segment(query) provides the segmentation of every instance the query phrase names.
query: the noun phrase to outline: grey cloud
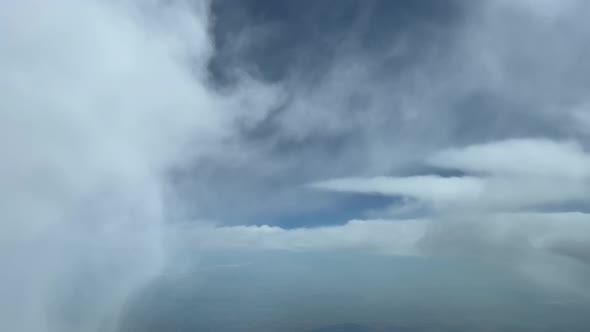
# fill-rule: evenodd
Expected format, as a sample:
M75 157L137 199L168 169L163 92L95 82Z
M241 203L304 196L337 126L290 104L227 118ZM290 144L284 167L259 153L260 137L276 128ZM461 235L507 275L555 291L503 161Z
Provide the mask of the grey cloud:
M442 35L433 34L418 51L404 42L419 43L418 36L409 35L405 41L393 32L384 47L371 54L338 45L328 65L309 68L313 75L306 77L285 75L275 79L283 88L287 96L282 105L266 119L243 129L240 146L252 153L236 168L215 176L218 180L229 174L231 180L256 175L256 182L239 188L231 184L215 193L257 205L271 201L273 206L289 206L296 197L298 210L318 204L305 195L292 193L309 182L336 190L409 197L409 214L434 215L436 220L422 243L434 251L510 260L514 256L514 266L531 264L530 271L548 276L554 273L539 267L544 259L557 270L583 265L583 259L576 259L579 246L570 239L579 229L572 226L559 242L571 244L571 249L538 248L527 243L542 223L525 227L519 222L504 233L503 222L484 224L500 212L538 211L547 206L570 206L569 210L582 211L587 193L587 136L586 125L587 85L583 57L589 37L586 33L587 5L580 1L561 3L546 1L541 5L526 1L487 1L459 6L461 15L455 16L448 25L438 25ZM454 183L449 192L465 190L464 182L473 180L482 193L467 191L461 196L436 197L437 182ZM276 230L276 244L263 243L273 248L279 247L289 230ZM408 168L421 164L420 176L407 178ZM371 211L371 216L388 218L397 205L386 211ZM381 188L389 181L405 181L401 188ZM573 267L565 275L567 280L586 267ZM233 231L260 234L261 230L254 227ZM399 54L410 57L414 61L394 61ZM551 216L539 214L528 216L536 220ZM190 175L195 184L201 182L199 176ZM261 196L259 200L250 198L253 192ZM440 174L450 171L455 179ZM308 233L302 229L288 235ZM436 172L427 176L433 167ZM295 71L304 70L294 65Z
M546 8L564 8L549 16L528 2L487 1L479 3L449 2L440 5L404 3L395 8L382 2L375 2L372 7L351 1L351 7L342 6L317 8L312 5L278 3L263 9L261 4L247 4L231 7L232 1L220 1L217 16L221 37L217 55L228 71L253 72L279 66L284 74L273 75L272 81L282 88L285 98L282 105L268 117L243 127L235 149L249 152L240 162L233 165L213 160L210 167L217 168L216 174L199 176L199 164L186 170L183 180L194 185L179 187L180 195L191 196L199 202L201 183L211 181L224 182L213 193L239 201L251 199L252 207L270 201L287 209L303 209L317 204L296 189L301 184L336 177L378 176L395 174L438 150L508 139L539 138L574 141L583 147L587 146L583 120L586 113L586 75L583 63L588 38L584 24L587 7L582 1L560 6L547 1ZM313 13L348 13L357 5L361 7L354 16L342 19L349 23L366 14L358 25L351 24L347 42L337 42L337 24L316 19ZM279 34L301 42L285 43L258 37L260 30L272 32L274 24L286 24ZM241 44L259 50L257 55L248 56L232 49L235 31ZM330 41L330 57L324 57L318 48L304 46L323 39ZM386 15L399 16L406 24L376 25ZM249 220L263 219L261 210L243 208ZM372 33L378 36L373 48L361 46ZM223 207L215 207L205 217L223 214ZM305 33L311 25L330 26ZM257 179L255 183L242 184L242 177ZM295 13L308 10L311 14L300 19ZM284 54L281 47L303 51ZM192 215L199 215L199 204L195 202ZM223 63L229 55L241 61ZM316 66L299 64L298 60L315 62ZM253 199L249 192L256 192L260 200ZM286 75L289 69L302 75ZM290 202L296 199L300 204L294 208ZM306 25L297 20L311 20Z

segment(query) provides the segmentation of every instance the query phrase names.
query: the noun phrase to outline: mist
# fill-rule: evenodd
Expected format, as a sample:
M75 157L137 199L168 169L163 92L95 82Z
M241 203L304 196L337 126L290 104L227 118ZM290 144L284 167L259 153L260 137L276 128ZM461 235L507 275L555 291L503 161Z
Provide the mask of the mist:
M507 331L584 331L589 322L583 313L588 309L588 303L545 289L540 289L515 272L508 272L500 267L468 260L422 258L361 254L352 252L338 253L298 253L279 251L200 251L199 267L180 278L163 277L136 297L123 324L125 331L160 331L165 330L198 331L218 330L225 331L340 331L349 332L372 331L466 331L480 330Z
M255 114L239 115L234 112L236 101L215 92L208 86L206 67L213 50L207 31L209 11L206 3L184 3L84 1L58 1L50 3L32 0L2 3L0 65L2 71L0 113L2 164L0 173L2 224L1 241L2 273L0 278L1 308L0 329L8 331L116 331L120 314L130 296L159 273L166 256L161 240L167 214L168 181L173 167L215 152L220 142L231 138L234 121L247 121ZM247 96L237 98L256 104L257 93L266 93L251 84Z

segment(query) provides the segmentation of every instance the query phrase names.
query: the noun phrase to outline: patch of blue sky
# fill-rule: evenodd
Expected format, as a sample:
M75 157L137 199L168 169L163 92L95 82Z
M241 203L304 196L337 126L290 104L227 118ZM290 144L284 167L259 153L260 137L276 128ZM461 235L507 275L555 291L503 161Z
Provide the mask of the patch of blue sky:
M266 224L278 226L289 229L303 227L315 227L344 224L353 219L362 219L367 217L367 212L386 209L394 205L402 205L402 198L390 197L379 195L370 195L351 193L326 193L335 197L335 203L326 205L314 210L303 211L299 212L295 211L291 213L279 216L266 220L260 220L259 224Z

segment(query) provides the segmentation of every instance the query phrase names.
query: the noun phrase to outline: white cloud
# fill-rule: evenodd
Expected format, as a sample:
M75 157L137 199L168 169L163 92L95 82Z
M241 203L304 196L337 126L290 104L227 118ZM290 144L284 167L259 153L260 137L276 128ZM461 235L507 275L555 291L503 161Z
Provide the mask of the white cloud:
M580 145L574 142L557 142L547 139L510 139L512 140L499 141L478 145L469 146L465 148L453 148L436 153L427 161L432 165L442 167L459 169L470 172L481 172L496 175L534 177L550 177L583 179L590 177L590 156L584 152Z
M389 220L380 219L368 220L352 220L342 225L287 229L276 226L263 225L239 226L217 226L204 224L197 226L180 227L168 234L175 240L185 241L204 249L267 249L297 251L325 251L354 250L393 255L447 255L480 256L468 241L480 241L481 246L498 253L506 249L505 255L498 256L499 260L510 258L511 248L503 246L513 243L521 248L562 254L554 248L570 240L575 246L590 238L590 215L576 212L552 213L526 212L512 212L481 215L443 216L431 219Z
M503 211L527 208L537 208L549 204L586 201L590 190L587 181L590 169L590 158L578 145L571 143L558 143L547 140L522 139L496 142L441 151L428 158L428 162L436 166L455 169L480 175L456 177L443 177L434 175L401 177L349 178L327 180L311 184L311 188L334 191L411 197L445 212L461 209L493 211Z
M328 180L311 184L310 188L335 191L400 196L409 196L430 202L434 202L442 204L465 200L481 196L484 189L484 184L482 180L472 177L448 177L446 178L438 176L414 176L410 177L386 177L364 178L349 178Z
M587 282L579 279L580 275L590 274L590 262L585 250L590 239L590 215L581 213L542 213L516 212L512 213L466 214L411 220L353 220L343 225L291 229L269 226L206 226L182 228L169 234L173 243L184 249L197 247L202 250L280 250L300 252L361 252L386 255L443 257L465 259L476 259L481 262L496 264L522 273L532 281L544 286L589 295Z
M418 254L416 247L417 241L425 235L426 220L414 220L394 222L383 220L353 220L344 225L309 228L285 229L275 226L237 226L182 228L173 234L174 239L188 240L193 245L195 244L204 249L266 249L300 251L326 251L339 250L362 251L400 255L413 255Z
M241 112L237 105L245 101L258 107L272 99L272 88L249 83L247 88L220 96L211 90L207 81L207 63L214 50L208 35L208 6L206 2L125 2L57 0L52 2L25 0L0 3L0 127L2 162L0 166L0 264L3 272L0 276L0 330L38 332L91 331L113 331L127 297L156 274L162 262L161 231L166 213L164 196L168 169L200 156L218 152L220 143L234 134L235 121L261 115L255 112Z
M410 197L418 201L410 201L409 206L433 206L427 221L419 224L423 237L409 237L402 242L407 253L418 253L422 255L469 257L497 262L523 271L533 279L564 288L590 287L580 281L579 276L588 273L589 256L584 253L587 248L584 243L589 242L590 218L587 214L579 212L545 213L532 212L540 208L570 204L572 210L575 204L588 207L590 190L588 181L590 158L579 145L567 142L563 143L542 139L524 139L495 142L445 150L435 154L426 161L435 166L456 169L474 174L469 176L447 178L433 175L425 176L356 178L333 179L311 184L312 188L323 190ZM391 221L392 229L385 230L370 226L372 222L367 222L368 233L387 231L391 234L391 242L377 242L375 252L396 252L386 249L401 241L394 227L404 227L415 224L404 221ZM325 245L337 247L327 237ZM370 236L364 236L366 242L372 241ZM385 210L383 215L396 215ZM342 230L353 231L343 225ZM402 204L401 211L407 207Z

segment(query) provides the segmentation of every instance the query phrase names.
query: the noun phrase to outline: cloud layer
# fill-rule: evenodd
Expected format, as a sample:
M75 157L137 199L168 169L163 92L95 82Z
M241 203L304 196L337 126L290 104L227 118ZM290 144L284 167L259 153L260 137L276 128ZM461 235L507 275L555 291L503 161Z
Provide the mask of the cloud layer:
M584 243L589 243L590 217L576 208L588 206L588 177L587 170L588 156L580 147L571 143L528 139L505 141L437 152L425 162L441 167L450 167L474 174L460 177L445 177L433 175L398 177L350 178L329 180L312 184L310 189L383 195L402 198L401 203L380 213L390 218L379 220L354 220L339 226L287 229L269 226L245 226L202 228L189 240L204 249L265 249L299 251L358 251L394 255L457 257L484 260L526 273L531 279L555 287L587 293L589 285L580 277L590 272ZM422 219L401 219L396 216L396 209L404 210L411 208L428 208Z

